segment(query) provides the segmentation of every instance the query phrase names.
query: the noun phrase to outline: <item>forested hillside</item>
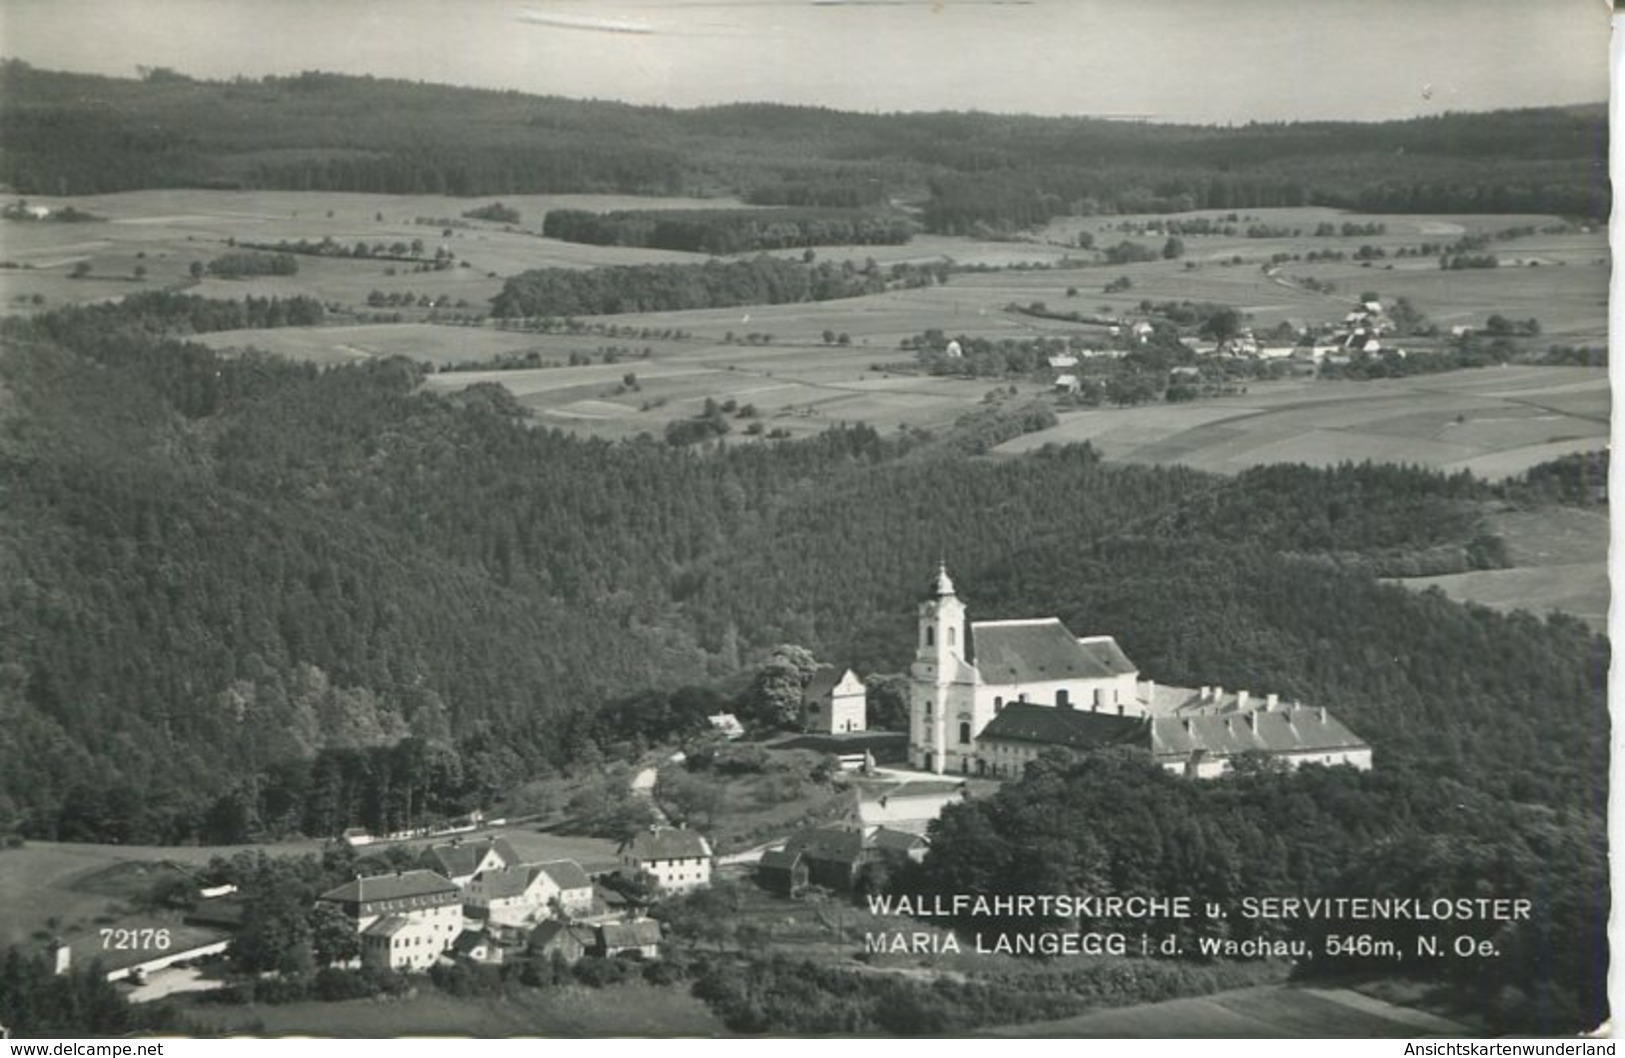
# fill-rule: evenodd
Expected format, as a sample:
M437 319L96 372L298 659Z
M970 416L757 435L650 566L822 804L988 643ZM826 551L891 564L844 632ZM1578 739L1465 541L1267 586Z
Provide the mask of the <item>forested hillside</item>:
M681 450L651 440L613 446L532 427L504 389L486 384L446 398L420 390L418 368L398 359L324 371L259 356L226 358L170 337L246 310L163 296L7 322L0 378L0 824L37 835L134 841L331 832L360 821L376 827L483 804L518 782L675 733L687 714L625 707L631 692L719 684L783 641L864 672L898 672L910 657L913 606L937 554L949 560L978 618L1055 613L1080 632L1113 632L1149 677L1268 690L1332 706L1376 746L1381 763L1568 812L1601 813L1606 646L1576 621L1502 615L1377 583L1373 569L1397 556L1455 548L1483 567L1502 563L1479 518L1498 494L1470 478L1393 467L1259 470L1229 480L1182 469L1104 465L1086 447L1051 448L1016 461L975 458L988 438L1019 428L1019 413L982 412L943 437L843 428L803 442Z
M1608 216L1607 117L1604 106L1436 116L1400 122L1251 125L1235 129L958 113L866 115L757 103L683 111L315 73L219 83L158 70L141 82L45 71L12 60L0 67L0 179L23 194L84 194L156 187L196 187L486 195L552 192L733 193L753 203L848 208L883 204L888 197L918 201L928 229L950 233L1020 229L1064 214L1319 205L1387 212L1536 212L1598 218Z

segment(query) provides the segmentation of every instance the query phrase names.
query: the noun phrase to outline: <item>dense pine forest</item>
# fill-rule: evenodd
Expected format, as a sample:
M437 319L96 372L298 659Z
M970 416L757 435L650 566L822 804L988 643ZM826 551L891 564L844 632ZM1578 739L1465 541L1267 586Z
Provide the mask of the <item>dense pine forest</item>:
M920 203L922 223L936 232L1010 231L1069 214L1318 205L1383 212L1539 212L1597 219L1609 215L1605 106L1446 115L1377 124L1320 122L1220 128L960 113L859 115L815 108L754 104L684 110L571 100L320 73L205 83L162 69L138 81L43 71L14 60L0 66L0 180L23 194L85 194L159 187L314 190L469 195L569 192L736 194L755 204L849 208L901 200Z

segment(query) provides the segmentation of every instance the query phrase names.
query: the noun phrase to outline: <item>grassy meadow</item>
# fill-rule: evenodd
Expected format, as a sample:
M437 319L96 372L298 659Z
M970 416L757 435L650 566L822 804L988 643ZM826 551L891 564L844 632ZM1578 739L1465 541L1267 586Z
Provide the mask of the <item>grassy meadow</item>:
M1011 454L1034 450L1046 444L1089 441L1108 458L1156 464L1181 463L1216 472L1233 473L1252 466L1286 461L1322 465L1364 460L1418 464L1448 471L1467 470L1491 479L1507 477L1562 454L1600 449L1608 442L1610 395L1605 368L1507 366L1366 382L1300 380L1252 385L1246 394L1179 405L1063 412L1058 426L1008 441L997 450Z

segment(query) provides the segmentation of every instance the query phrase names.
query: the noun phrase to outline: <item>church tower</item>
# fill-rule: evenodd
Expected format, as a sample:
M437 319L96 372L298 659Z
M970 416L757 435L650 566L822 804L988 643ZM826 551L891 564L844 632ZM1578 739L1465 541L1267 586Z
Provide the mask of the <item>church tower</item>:
M959 599L944 563L940 565L927 597L918 606L916 657L911 667L909 762L915 767L940 774L970 771L975 746L960 728L959 714L969 708L974 696L975 675L969 626L963 602Z

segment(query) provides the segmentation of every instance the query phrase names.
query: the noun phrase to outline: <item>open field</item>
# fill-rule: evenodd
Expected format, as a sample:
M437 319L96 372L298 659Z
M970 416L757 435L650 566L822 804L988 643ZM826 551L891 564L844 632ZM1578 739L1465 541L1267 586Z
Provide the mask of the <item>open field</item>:
M396 1000L358 1000L330 1003L312 1001L280 1005L229 1006L189 1002L187 1015L225 1035L308 1035L353 1038L442 1035L490 1038L517 1036L714 1036L726 1033L719 1020L681 984L668 987L630 984L597 990L577 985L546 990L524 989L502 998L457 998L430 989Z
M138 290L183 287L211 297L306 295L359 308L371 290L402 291L465 299L480 309L501 287L501 277L535 267L577 267L699 259L687 254L569 244L534 236L548 208L576 208L598 210L740 206L732 200L654 199L620 195L511 196L502 201L520 212L521 224L512 227L460 217L493 199L325 193L171 190L137 192L68 199L32 198L30 203L53 207L68 205L103 219L83 223L13 222L0 225L0 259L32 267L0 271L0 304L8 311L39 293L49 305L121 296ZM428 258L442 245L469 265L440 272L412 273L413 264L396 261L300 256L298 275L237 281L209 278L195 286L187 271L192 260L207 261L230 250L227 241L269 243L328 238L344 244L423 240ZM92 268L88 277L69 279L71 269L82 261ZM419 218L456 221L451 228L415 222ZM144 280L133 277L137 265L147 269Z
M1501 611L1522 610L1538 613L1561 611L1581 619L1601 633L1607 630L1610 590L1608 571L1609 522L1606 510L1553 507L1531 511L1509 510L1490 516L1487 528L1505 540L1514 568L1405 579L1395 582L1420 590L1435 586L1454 600L1475 602Z
M1154 464L1183 464L1226 474L1268 463L1291 462L1325 465L1366 460L1420 464L1450 471L1466 469L1490 478L1510 476L1564 453L1601 449L1608 443L1610 395L1604 369L1511 366L1361 383L1301 381L1252 385L1248 394L1187 404L1062 413L1059 426L1011 440L996 450L1007 453L1029 452L1046 444L1089 441L1107 458Z
M1256 328L1334 318L1366 288L1390 298L1405 296L1440 325L1479 324L1491 313L1541 320L1544 334L1563 341L1600 343L1606 336L1608 249L1604 232L1543 233L1489 245L1504 263L1499 269L1444 272L1431 257L1285 264L1282 280L1267 277L1260 267L1274 254L1381 247L1388 252L1521 226L1547 227L1555 218L1539 216L1357 215L1321 208L1246 211L1236 225L1260 224L1306 234L1266 238L1184 235L1185 258L1128 265L1091 264L1092 252L1075 249L1078 232L1089 231L1100 249L1125 239L1160 247L1161 236L1126 234L1116 226L1153 217L1065 218L1026 238L993 240L923 234L902 246L830 246L815 249L820 260L880 263L944 261L995 268L1034 264L1040 269L957 274L947 288L902 293L902 313L885 297L863 305L792 306L790 315L764 309L762 319L780 340L814 340L826 326L882 346L932 326L978 334L1002 324L981 319L1010 302L1039 302L1070 311L1131 311L1143 298L1224 302L1249 313ZM489 199L325 193L170 190L31 201L50 206L67 203L104 219L85 223L13 222L0 225L0 259L31 267L0 270L0 310L27 310L36 293L52 304L121 296L144 288L184 288L219 297L303 294L362 312L369 292L429 294L481 310L506 277L525 269L705 260L698 254L565 243L536 235L547 209L740 208L736 200L591 195L513 196L503 200L522 214L518 226L465 220L460 215ZM228 241L265 242L326 238L345 244L423 240L427 256L443 245L468 267L418 273L409 262L301 256L297 276L192 282L187 265L225 253ZM1309 236L1320 222L1385 224L1384 235ZM1334 283L1330 295L1293 286L1294 277ZM1106 296L1101 287L1122 274L1133 281L1130 291ZM746 313L730 310L717 319L717 338ZM91 266L90 276L75 280L68 274L81 261ZM416 223L419 218L453 220L451 228ZM1020 326L1079 328L1028 320ZM1210 210L1181 217L1224 216ZM797 314L813 316L803 328Z
M1008 1026L986 1031L985 1035L1036 1038L1080 1037L1085 1038L1291 1038L1295 1037L1372 1038L1475 1035L1465 1026L1421 1011L1392 1005L1348 990L1270 985L1175 1000L1100 1011L1062 1020Z
M537 423L614 440L649 432L658 437L669 421L699 416L707 399L753 406L764 428L803 437L840 423L864 422L884 431L907 425L930 428L948 425L978 403L995 386L995 382L899 375L873 370L874 352L858 348L815 345L732 346L695 342L645 360L549 369L443 373L427 380L430 389L451 393L478 382L499 382L536 413ZM748 428L750 418L736 418L732 423L736 436ZM623 390L625 374L636 374L637 390ZM1029 383L1023 387L1030 396L1043 392L1043 388ZM589 348L593 340L572 339Z

